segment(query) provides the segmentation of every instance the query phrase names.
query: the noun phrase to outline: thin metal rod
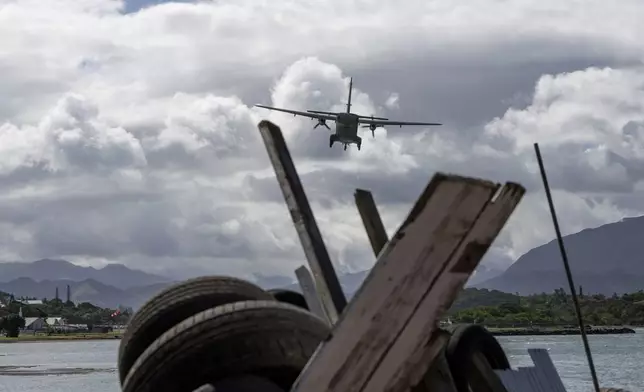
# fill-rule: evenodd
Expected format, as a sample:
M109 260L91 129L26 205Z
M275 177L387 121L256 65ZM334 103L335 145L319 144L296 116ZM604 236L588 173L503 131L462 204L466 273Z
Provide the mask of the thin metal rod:
M555 231L567 278L571 292L578 322L588 362L595 391L600 392L599 384L590 348L576 291L563 240L560 230L547 178L546 173L538 143L534 143L534 147L540 170Z
M298 234L306 257L316 282L316 287L327 316L333 325L337 321L339 316L347 305L347 301L332 263L294 164L280 128L271 122L264 120L259 123L258 127L274 170L294 225Z
M361 189L356 189L354 196L355 202L362 220L375 256L377 257L388 241L388 237L373 197L370 191Z

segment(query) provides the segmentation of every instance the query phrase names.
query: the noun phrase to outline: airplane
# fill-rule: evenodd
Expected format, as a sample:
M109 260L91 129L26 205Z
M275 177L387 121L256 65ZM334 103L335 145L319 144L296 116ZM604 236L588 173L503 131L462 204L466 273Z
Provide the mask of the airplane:
M346 105L346 112L332 112L309 110L305 112L272 107L258 104L254 105L257 107L289 113L295 116L304 116L319 121L314 127L323 126L331 130L326 121L335 121L335 132L329 136L329 147L332 148L335 142L341 143L346 151L348 145L352 144L356 144L359 151L361 148L362 138L357 135L359 125L362 124L362 127L370 129L374 138L376 128L391 125L396 125L402 127L404 125L415 125L436 126L443 125L439 123L405 122L395 121L390 121L386 118L379 117L358 115L350 112L351 104L353 82L351 77L349 85L348 101Z

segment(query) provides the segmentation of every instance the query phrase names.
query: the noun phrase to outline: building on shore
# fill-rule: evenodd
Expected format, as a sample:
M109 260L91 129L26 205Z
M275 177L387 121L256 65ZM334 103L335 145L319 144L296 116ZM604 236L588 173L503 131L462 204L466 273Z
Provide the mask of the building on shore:
M32 299L28 299L26 300L22 300L18 301L20 302L27 305L43 305L43 301L42 300Z
M59 317L53 316L55 317L47 317L45 321L46 321L47 324L52 327L57 326L63 326L67 324L66 320L62 317L57 316Z
M46 329L47 327L47 323L45 319L41 317L26 317L25 320L25 326L23 330L31 332L41 331Z

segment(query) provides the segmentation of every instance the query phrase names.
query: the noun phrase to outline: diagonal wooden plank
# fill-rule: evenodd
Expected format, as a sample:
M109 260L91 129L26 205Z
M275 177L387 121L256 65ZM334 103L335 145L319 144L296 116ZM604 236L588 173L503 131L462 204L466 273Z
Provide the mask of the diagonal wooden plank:
M456 176L436 174L414 206L405 221L382 251L378 261L335 327L331 339L321 345L292 388L292 392L373 392L384 391L385 384L366 389L367 384L382 361L395 344L438 276L452 260L453 256L498 188L497 184L486 181ZM456 261L452 268L461 269L470 264L466 259ZM399 357L398 361L403 362L407 358Z
M259 123L258 127L287 205L306 257L314 277L318 293L326 314L331 323L335 322L346 306L347 301L326 248L309 203L292 160L281 130L278 126L265 120Z
M374 253L377 257L388 241L388 237L384 226L372 195L370 191L357 188L354 194L355 203L357 207Z
M314 281L308 269L304 266L301 266L295 270L295 274L310 311L327 322L331 326L333 325L325 313L317 293Z
M417 382L416 375L425 373L435 357L427 358L426 347L436 329L441 316L450 307L487 250L491 245L524 195L525 189L518 184L508 183L503 187L494 201L487 204L469 232L439 273L419 304L418 309L410 319L405 329L400 335L396 343L389 351L378 367L366 390L375 391L379 385L384 385L386 391L404 391ZM402 362L400 358L407 359Z
M537 370L543 375L543 379L548 381L553 392L566 392L565 387L546 349L528 349L528 352Z
M438 358L431 366L430 370L427 373L422 379L420 383L411 388L409 392L457 392L455 388L453 378L447 362L443 354L444 348L447 344L451 335L447 330L439 330L440 332L434 335L435 340L432 343L432 349L436 349L439 351Z

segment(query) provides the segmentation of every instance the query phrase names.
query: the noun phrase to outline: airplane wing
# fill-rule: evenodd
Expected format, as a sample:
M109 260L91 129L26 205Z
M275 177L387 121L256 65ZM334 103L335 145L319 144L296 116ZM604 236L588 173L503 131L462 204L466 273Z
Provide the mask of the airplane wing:
M439 126L443 124L439 123L435 123L413 122L408 122L394 121L382 120L367 118L361 118L357 121L362 124L381 126L386 126L390 125L395 126L413 125L420 126L424 125L427 126Z
M298 116L303 116L315 119L336 120L337 116L336 115L317 113L297 111L293 110L277 108L258 104L254 105L254 106L271 110L275 110L283 112L292 114L295 116L300 115Z

